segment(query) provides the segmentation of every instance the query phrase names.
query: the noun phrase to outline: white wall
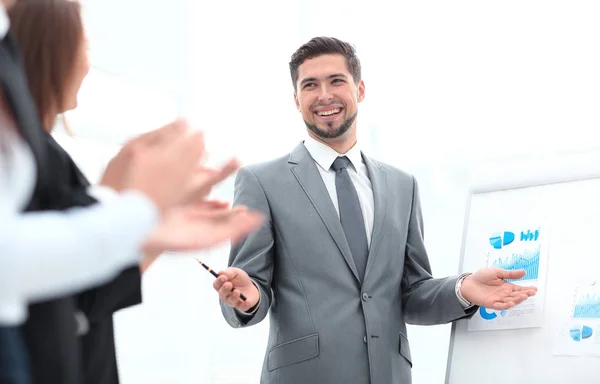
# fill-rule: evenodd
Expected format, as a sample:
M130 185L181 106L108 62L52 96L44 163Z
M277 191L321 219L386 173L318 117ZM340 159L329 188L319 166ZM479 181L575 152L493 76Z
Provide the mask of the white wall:
M497 2L432 0L397 4L385 1L329 0L203 2L183 0L156 3L130 0L100 2L84 0L96 74L82 95L80 108L71 115L78 140L67 144L84 168L96 176L106 156L126 137L153 128L179 114L188 117L194 125L206 131L211 161L217 163L234 154L246 163L268 159L286 153L303 137L304 127L294 107L287 63L294 49L314 35L334 35L355 43L362 61L367 93L359 118L360 137L371 156L416 173L420 183L425 220L425 236L435 276L457 273L467 189L475 177L502 178L529 158L558 152L598 146L595 131L599 125L600 69L600 7L593 1L511 1ZM266 340L267 323L244 330L231 330L223 321L211 286L213 278L192 261L169 256L158 261L144 277L144 304L117 314L118 353L124 383L240 383L257 383ZM408 327L414 362L414 383L442 383L445 372L450 326ZM201 255L215 270L227 265L227 246ZM231 180L215 194L232 198Z

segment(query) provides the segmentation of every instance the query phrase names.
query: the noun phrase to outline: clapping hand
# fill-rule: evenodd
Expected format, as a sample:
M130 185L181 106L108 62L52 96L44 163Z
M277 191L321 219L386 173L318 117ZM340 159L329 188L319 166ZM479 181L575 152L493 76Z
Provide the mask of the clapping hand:
M161 223L148 239L144 247L144 251L147 257L142 266L142 270L146 269L160 254L167 251L176 252L185 252L203 250L220 244L228 240L237 241L259 227L263 221L263 217L260 213L241 207L229 208L229 203L214 201L202 201L202 202L174 208L167 212Z

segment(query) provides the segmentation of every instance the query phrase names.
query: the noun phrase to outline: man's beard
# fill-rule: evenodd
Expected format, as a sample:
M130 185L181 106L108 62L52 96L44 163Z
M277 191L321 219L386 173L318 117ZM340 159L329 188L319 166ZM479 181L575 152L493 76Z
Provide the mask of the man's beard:
M333 129L329 124L333 123L327 123L329 129L325 130L320 129L315 124L311 124L304 120L305 124L309 130L319 137L325 139L330 139L337 138L341 136L348 131L354 122L357 116L357 111L355 114L349 117L337 128Z

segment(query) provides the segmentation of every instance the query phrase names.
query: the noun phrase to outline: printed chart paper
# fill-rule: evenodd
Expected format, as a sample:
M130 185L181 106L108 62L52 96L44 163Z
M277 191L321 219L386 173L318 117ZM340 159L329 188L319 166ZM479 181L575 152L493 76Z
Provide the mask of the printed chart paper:
M553 350L554 355L571 356L585 356L600 357L600 286L595 282L591 284L579 285L574 291L572 304L565 322L560 331Z
M533 286L538 288L537 294L509 310L495 310L481 307L477 313L469 320L468 331L498 330L539 327L542 325L547 263L548 257L548 230L539 222L526 221L532 224L521 224L517 223L490 229L485 237L472 246L469 251L476 252L482 255L482 266L503 268L509 270L525 270L525 276L517 280L506 280L512 283L524 286Z

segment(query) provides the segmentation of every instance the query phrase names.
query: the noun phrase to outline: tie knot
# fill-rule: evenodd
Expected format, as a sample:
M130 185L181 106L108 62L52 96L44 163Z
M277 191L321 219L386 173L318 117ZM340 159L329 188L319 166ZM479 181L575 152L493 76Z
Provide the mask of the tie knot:
M344 157L337 157L335 161L333 163L331 168L336 172L344 169L347 168L350 161L346 156L342 156Z

